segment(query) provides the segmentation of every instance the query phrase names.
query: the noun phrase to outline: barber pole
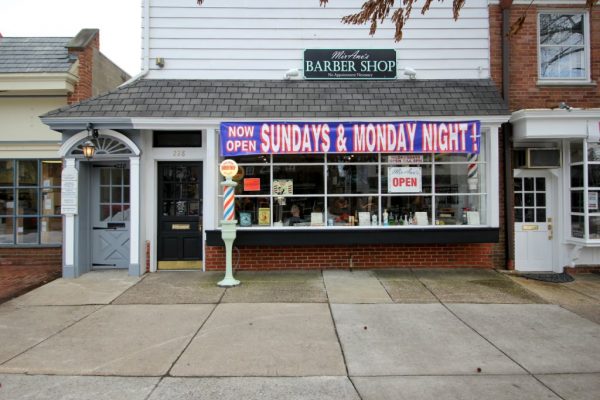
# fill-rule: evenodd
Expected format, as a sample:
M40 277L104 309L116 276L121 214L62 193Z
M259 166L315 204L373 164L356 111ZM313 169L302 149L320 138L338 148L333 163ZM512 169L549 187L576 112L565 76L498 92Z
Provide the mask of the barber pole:
M234 187L228 186L224 186L224 194L223 215L224 215L223 219L226 221L234 221L235 213L234 191Z
M469 163L468 166L468 177L469 179L478 177L478 164L477 166L478 155L474 153L468 154L467 158Z
M467 157L468 162L467 173L467 179L469 190L473 192L477 190L478 180L478 163L477 165L478 158L478 154L474 153L470 153Z

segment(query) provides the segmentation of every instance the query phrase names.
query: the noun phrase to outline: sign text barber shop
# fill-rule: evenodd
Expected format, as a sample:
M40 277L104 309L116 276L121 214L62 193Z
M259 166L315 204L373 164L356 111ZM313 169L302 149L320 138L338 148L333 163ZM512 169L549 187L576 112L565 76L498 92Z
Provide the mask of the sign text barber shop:
M343 49L335 50L313 49L307 49L304 53L304 75L305 79L396 79L396 52L392 49L371 49L367 50L357 49Z

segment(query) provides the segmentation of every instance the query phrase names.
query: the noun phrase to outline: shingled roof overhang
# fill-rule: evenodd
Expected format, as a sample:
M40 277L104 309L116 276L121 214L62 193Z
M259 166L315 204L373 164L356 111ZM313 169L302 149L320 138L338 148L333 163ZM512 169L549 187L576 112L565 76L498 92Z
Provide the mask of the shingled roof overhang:
M491 80L400 80L378 81L244 80L155 80L143 79L112 92L69 106L52 111L42 116L42 121L57 130L83 128L87 122L94 122L98 127L118 129L139 128L137 122L148 120L172 121L193 120L208 124L229 120L270 120L342 119L346 120L369 119L443 118L456 117L483 118L503 122L508 120L510 113Z

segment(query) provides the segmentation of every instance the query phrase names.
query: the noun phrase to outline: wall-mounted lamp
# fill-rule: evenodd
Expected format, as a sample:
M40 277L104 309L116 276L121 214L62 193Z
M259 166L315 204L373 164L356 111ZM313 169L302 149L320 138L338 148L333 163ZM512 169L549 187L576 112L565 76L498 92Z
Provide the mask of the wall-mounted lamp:
M289 80L293 77L297 77L300 75L300 71L297 69L290 69L284 73L284 80Z
M416 70L411 67L404 67L404 75L408 76L410 80L411 79L415 79L417 74Z
M563 109L569 111L573 110L572 109L572 107L565 102L560 102L559 105L559 109Z
M162 57L156 57L155 61L156 65L160 68L163 68L165 65L165 59Z
M97 139L99 135L98 130L94 128L92 123L88 123L86 127L88 134L88 140L83 144L82 148L83 154L88 160L93 158L96 149L94 143L91 139Z

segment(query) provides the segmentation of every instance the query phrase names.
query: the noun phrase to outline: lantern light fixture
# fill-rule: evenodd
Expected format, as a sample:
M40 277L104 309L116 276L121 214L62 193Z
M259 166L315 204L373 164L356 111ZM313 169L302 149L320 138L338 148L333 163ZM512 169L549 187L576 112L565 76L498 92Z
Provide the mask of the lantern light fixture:
M87 160L91 159L94 156L96 148L93 142L93 139L97 139L99 135L98 129L94 128L93 123L88 123L86 127L88 134L88 140L84 143L82 148L83 154Z

